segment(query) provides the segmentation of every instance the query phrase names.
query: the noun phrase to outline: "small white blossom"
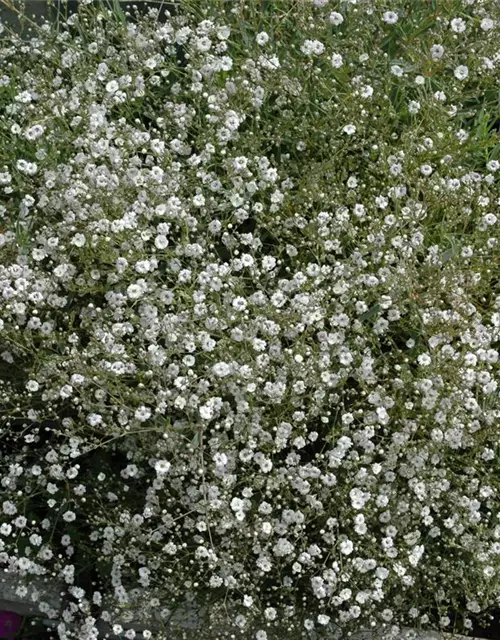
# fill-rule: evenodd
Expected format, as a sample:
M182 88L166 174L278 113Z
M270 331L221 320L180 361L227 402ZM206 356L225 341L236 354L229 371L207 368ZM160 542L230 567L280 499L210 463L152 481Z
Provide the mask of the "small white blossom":
M450 26L453 31L457 33L461 33L465 31L466 29L466 25L465 21L461 18L455 18L451 20Z
M427 366L431 364L432 360L429 354L425 353L424 354L420 354L417 358L417 362L422 366Z
M408 109L409 113L414 114L418 113L420 110L421 106L420 102L412 100L408 103Z
M247 301L242 297L237 297L233 300L232 304L233 308L237 310L238 311L244 311L247 307Z
M283 557L289 555L293 552L295 547L291 542L284 538L279 538L273 548L273 552L275 556L279 557Z
M341 25L344 21L343 15L338 12L334 11L332 12L331 12L329 16L329 20L332 25L337 26Z
M325 50L325 45L321 42L317 40L312 40L306 39L302 45L301 50L304 54L309 55L321 55Z
M343 60L342 55L338 53L334 53L331 57L331 62L332 66L336 69L340 68L343 64Z
M145 422L146 421L150 418L152 414L151 409L147 408L149 407L142 406L137 409L136 410L134 414L135 418L141 422Z
M72 238L71 243L75 246L80 248L85 245L86 241L85 235L80 233L78 233Z
M76 518L76 514L72 511L68 511L64 513L62 517L67 522L73 522Z
M356 126L353 124L349 124L345 126L344 125L343 132L346 133L348 135L354 135L352 134L356 133Z
M468 67L464 65L459 65L454 71L454 76L459 80L464 80L468 77L469 73Z
M260 46L264 46L269 40L269 35L265 32L261 32L256 35L256 41Z
M164 250L169 244L169 240L168 239L165 235L161 234L160 234L156 236L154 243L156 248L160 250Z
M480 24L481 29L484 31L489 31L493 29L495 25L495 22L490 18L483 18Z
M155 462L155 470L158 475L163 475L168 473L171 467L171 463L169 461L165 460L159 460Z
M444 53L444 48L442 45L436 44L431 47L431 55L432 59L437 61L441 59Z
M342 554L346 555L350 555L353 551L354 547L353 543L349 540L346 540L341 542L340 546L340 550Z
M119 89L119 85L117 81L116 80L112 80L107 83L105 88L107 93L112 94L116 93Z
M394 24L398 22L398 14L392 11L388 11L383 13L382 20L388 24Z

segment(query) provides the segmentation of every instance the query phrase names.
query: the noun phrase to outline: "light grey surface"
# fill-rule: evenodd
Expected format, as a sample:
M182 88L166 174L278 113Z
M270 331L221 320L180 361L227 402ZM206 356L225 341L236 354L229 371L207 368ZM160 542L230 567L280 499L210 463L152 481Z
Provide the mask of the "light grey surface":
M30 585L26 585L28 590L26 595L20 595L16 592L17 588L25 584L24 579L8 571L4 571L0 576L0 609L13 611L21 615L28 616L40 615L39 602L47 603L50 613L56 613L60 610L62 603L60 593L62 587L50 579L38 578L34 578L30 577Z
M28 592L24 595L20 595L15 591L24 583L23 578L5 569L0 575L0 610L11 611L27 617L46 615L45 624L52 627L57 626L62 606L61 592L65 586L47 578L30 578ZM407 627L400 633L396 635L392 634L388 631L380 630L359 632L350 636L349 640L468 640L463 636L434 632L418 632ZM190 632L193 639L197 637L197 630L204 628L203 621L206 610L198 609L187 602L176 610L171 619L176 628ZM140 632L145 629L150 629L153 633L161 627L158 620L139 620L125 614L113 618L112 623L121 623L124 629L133 628L137 631L136 640L144 640ZM115 635L112 631L111 625L100 619L96 624L99 631L99 637L103 638L108 635L109 640L118 640L119 636ZM112 599L104 602L104 609L112 612L115 608ZM141 597L147 597L146 591L142 594L138 592L136 602L140 607ZM329 640L344 640L338 635L332 634ZM39 608L39 602L45 603L43 614ZM32 598L37 595L36 601Z
M59 616L62 606L60 593L65 586L42 578L36 579L31 578L28 592L25 596L21 596L15 591L23 582L22 578L7 571L0 575L0 610L11 611L27 617L38 616L42 615L37 604L41 601L47 604L44 611L47 616L44 622L47 627L56 627L59 622ZM361 631L350 636L349 640L472 640L464 636L433 632L418 632L413 629L405 628L397 635L385 630ZM196 639L198 631L203 628L203 611L196 610L194 606L186 603L175 612L171 619L177 629L185 630L190 638ZM149 629L154 633L159 627L158 622L153 620L145 621L124 616L113 618L112 623L121 623L124 629L133 628L137 631L136 640L143 640L142 630ZM100 619L96 624L99 631L99 638L106 637L110 640L119 640L120 636L114 635L111 625ZM341 633L332 633L327 640L344 640ZM38 603L32 600L32 594L38 594ZM107 602L104 607L112 610L111 602ZM172 640L179 635L172 633ZM213 630L216 635L218 630ZM70 629L74 625L68 625ZM224 627L220 626L221 632Z
M352 636L352 640L385 640L391 638L394 640L472 640L472 637L435 632L419 632L410 628L404 628L400 634L393 636L385 632L361 632Z

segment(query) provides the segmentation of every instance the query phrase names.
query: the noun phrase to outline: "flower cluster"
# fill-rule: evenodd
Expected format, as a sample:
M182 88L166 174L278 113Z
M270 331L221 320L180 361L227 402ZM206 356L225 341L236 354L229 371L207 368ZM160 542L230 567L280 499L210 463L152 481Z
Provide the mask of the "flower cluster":
M500 281L498 87L500 80L500 12L496 0L454 0L444 3L374 0L275 0L263 3L182 0L174 6L129 14L100 2L81 2L76 13L18 35L0 24L0 386L0 564L30 582L32 575L62 582L65 594L62 616L36 592L41 614L57 619L60 640L94 638L99 620L111 624L118 634L133 620L142 619L145 638L160 638L186 600L209 612L201 637L245 637L267 640L378 626L466 627L500 603L499 418Z

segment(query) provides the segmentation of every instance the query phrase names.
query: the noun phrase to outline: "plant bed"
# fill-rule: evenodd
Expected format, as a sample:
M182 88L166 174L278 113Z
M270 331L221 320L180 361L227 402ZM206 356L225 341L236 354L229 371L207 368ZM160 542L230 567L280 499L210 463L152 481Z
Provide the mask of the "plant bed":
M500 469L498 459L500 297L498 92L500 9L494 0L405 1L267 0L240 2L181 0L133 10L119 3L85 2L55 6L46 24L18 18L15 29L1 23L0 128L0 509L0 564L22 578L60 585L61 607L43 606L60 640L90 640L98 634L159 639L177 634L207 638L327 638L335 631L345 638L371 627L392 638L400 628L485 635L482 629L500 606ZM23 15L22 4L8 2L11 12Z

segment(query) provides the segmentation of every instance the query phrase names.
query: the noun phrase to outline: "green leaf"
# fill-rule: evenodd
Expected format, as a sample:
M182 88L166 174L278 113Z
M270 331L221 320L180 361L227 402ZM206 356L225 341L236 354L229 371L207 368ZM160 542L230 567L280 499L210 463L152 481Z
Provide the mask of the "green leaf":
M364 321L370 319L376 315L380 309L380 305L376 302L374 305L360 316L360 321Z
M454 248L449 248L444 252L442 256L442 260L441 260L443 264L447 263L449 260L453 258L456 253L456 249Z

